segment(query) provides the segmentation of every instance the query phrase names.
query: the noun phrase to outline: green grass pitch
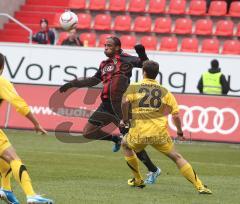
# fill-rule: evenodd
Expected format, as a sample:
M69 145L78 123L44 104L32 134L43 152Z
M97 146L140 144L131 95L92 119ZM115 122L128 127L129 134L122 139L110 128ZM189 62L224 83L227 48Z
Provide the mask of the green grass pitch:
M147 149L151 157L162 170L162 174L158 179L157 184L148 186L144 189L135 189L127 186L127 179L132 176L125 162L121 152L113 153L111 151L112 144L108 142L102 142L96 141L84 144L65 144L60 142L51 134L48 136L36 135L34 132L7 130L5 131L16 150L26 165L32 179L34 187L37 192L55 200L55 204L145 204L212 204L216 203L231 204L240 204L240 145L236 144L223 144L194 142L190 144L177 144L177 148L183 155L190 162L201 178L213 192L213 195L199 195L188 181L181 176L174 163L167 158L150 147ZM19 186L13 180L13 189L21 204L25 203L25 197ZM148 172L141 164L141 168L144 175Z

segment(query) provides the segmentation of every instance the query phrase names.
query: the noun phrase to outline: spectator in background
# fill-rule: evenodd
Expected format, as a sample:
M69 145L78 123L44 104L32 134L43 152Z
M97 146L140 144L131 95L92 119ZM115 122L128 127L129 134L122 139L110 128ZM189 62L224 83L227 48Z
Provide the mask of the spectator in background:
M40 20L40 25L41 29L38 33L34 34L32 39L33 41L38 43L39 44L49 44L54 45L55 41L55 36L54 32L50 29L49 30L48 24L48 20L44 18Z
M83 46L83 43L82 43L77 35L77 30L75 28L71 29L68 33L68 37L64 40L63 41L61 45L74 46Z
M211 67L207 72L203 73L198 83L198 85L197 87L200 93L204 94L208 94L225 95L228 93L230 88L228 83L225 77L221 72L221 69L219 68L219 64L218 60L215 59L211 61Z

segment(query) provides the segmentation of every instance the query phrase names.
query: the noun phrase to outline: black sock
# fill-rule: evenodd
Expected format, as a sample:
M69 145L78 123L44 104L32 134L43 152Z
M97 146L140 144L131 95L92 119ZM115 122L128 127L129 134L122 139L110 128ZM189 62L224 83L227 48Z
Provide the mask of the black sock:
M115 143L119 143L121 141L121 137L112 135L106 135L106 136L99 138L98 139L98 140L102 140L111 141Z
M157 171L157 167L153 164L145 150L141 150L143 151L136 153L137 156L139 160L141 160L143 164L147 167L148 171L155 172Z

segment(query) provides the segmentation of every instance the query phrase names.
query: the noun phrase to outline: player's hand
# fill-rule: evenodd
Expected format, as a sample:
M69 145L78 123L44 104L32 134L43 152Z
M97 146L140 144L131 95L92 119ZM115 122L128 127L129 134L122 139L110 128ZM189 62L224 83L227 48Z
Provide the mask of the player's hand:
M121 119L119 126L120 133L124 135L128 133L129 131L130 126L129 128L129 122L125 122L122 120Z
M38 134L39 131L43 136L43 134L47 134L47 131L40 126L42 125L37 124L39 125L35 125L35 130Z
M134 46L134 48L136 52L139 56L144 55L145 55L145 48L142 44L138 44Z
M183 132L177 132L177 138L181 141L185 141L186 139L184 136Z
M67 83L62 86L61 86L59 90L60 90L60 93L66 92L67 90L73 87L71 82L69 82Z

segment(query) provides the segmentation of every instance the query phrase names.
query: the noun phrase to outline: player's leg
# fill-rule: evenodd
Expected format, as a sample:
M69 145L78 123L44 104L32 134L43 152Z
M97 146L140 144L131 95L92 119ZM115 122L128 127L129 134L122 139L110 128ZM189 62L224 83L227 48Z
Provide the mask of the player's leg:
M136 154L139 160L145 165L149 172L147 175L147 177L144 182L147 184L154 184L156 182L157 178L161 173L161 169L154 164L149 157L145 149L141 150L143 151L137 152L136 153Z
M129 146L127 142L127 137L125 137L122 141L122 143L121 144L123 153L128 166L132 172L134 177L133 179L129 179L128 181L128 185L137 187L141 188L145 187L144 182L143 182L139 167L139 165L137 157L135 153Z
M27 197L27 203L44 203L49 204L53 203L53 201L42 197L38 195L37 196L35 192L33 189L30 177L27 170L25 165L23 164L21 160L16 153L15 149L11 146L9 147L3 151L1 157L10 164L10 166L12 170L13 175L15 179L20 185L22 188L24 192Z
M19 204L19 202L15 196L11 189L11 185L10 178L11 180L12 171L10 166L8 162L1 158L0 159L0 165L1 181L0 198L9 203ZM5 150L11 146L11 145L7 137L1 129L0 131L0 156L2 155Z
M175 162L181 173L187 180L191 182L198 191L199 193L206 194L211 194L211 191L204 186L202 182L199 178L195 171L187 160L185 160L181 154L176 151L175 147L173 147L171 151L165 154Z
M105 103L102 103L98 108L91 116L88 121L88 122L85 126L83 132L83 136L88 139L97 140L103 140L112 141L115 143L119 143L120 140L121 142L121 138L112 134L113 132L117 127L112 125L110 127L109 125L107 130L101 130L105 127L111 123L116 124L117 122L117 120L113 113L112 115L109 110L107 109L109 109Z
M182 155L177 152L171 138L168 133L167 131L162 131L162 135L158 137L156 141L159 143L157 143L152 145L154 148L163 153L176 163L176 164L180 171L183 176L194 185L195 188L201 193L211 194L211 191L205 187L204 186L201 181L198 177L196 173L193 169L191 165L182 157Z
M1 188L5 190L11 191L11 181L12 171L10 166L6 161L1 158L0 159L0 166L1 182Z

